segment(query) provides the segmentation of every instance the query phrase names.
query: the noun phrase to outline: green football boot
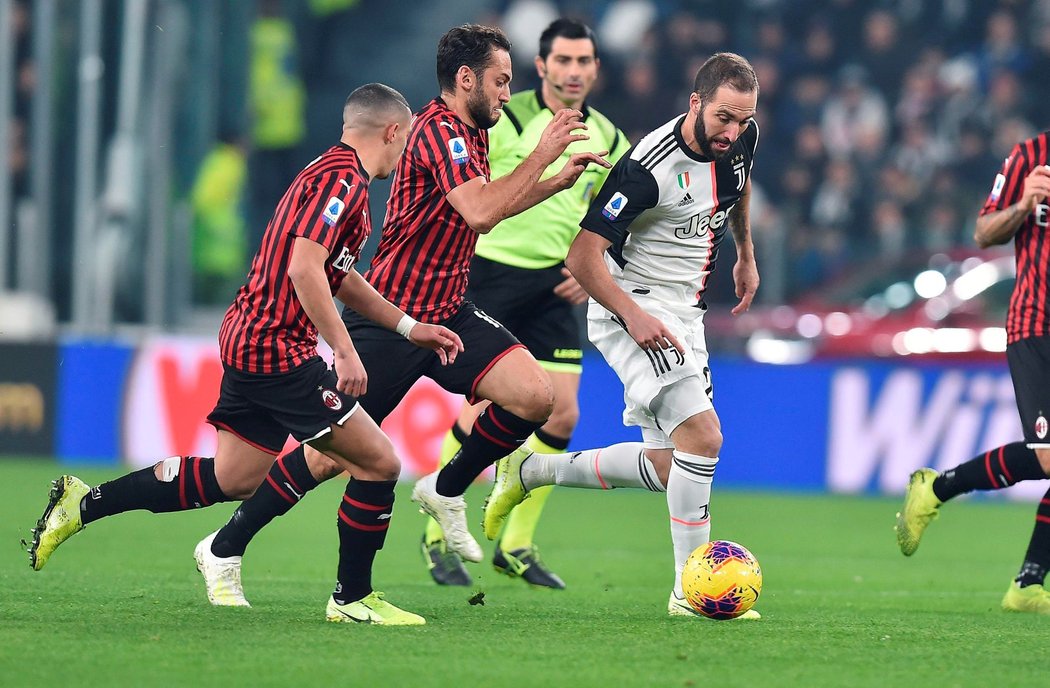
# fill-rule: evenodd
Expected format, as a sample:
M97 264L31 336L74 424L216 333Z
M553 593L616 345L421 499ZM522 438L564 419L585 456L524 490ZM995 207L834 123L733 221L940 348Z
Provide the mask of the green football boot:
M895 528L897 541L901 552L906 556L911 556L917 549L925 529L939 514L939 507L942 503L933 492L932 483L939 473L929 468L922 468L912 473L909 480L902 509L898 514Z
M523 445L498 462L493 487L484 504L483 526L486 537L490 540L496 539L512 509L527 497L527 492L521 479L521 466L534 452Z
M1006 611L1050 615L1050 593L1041 585L1029 585L1021 588L1016 581L1011 583L1001 603L1002 609Z
M379 625L423 625L427 622L423 617L399 608L384 600L384 593L374 591L362 599L343 605L338 604L333 597L329 599L326 609L326 619L331 622L342 623L361 623Z
M59 545L84 528L81 518L80 503L83 497L89 493L90 487L74 476L64 475L52 482L48 504L32 532L33 536L31 545L28 549L31 567L35 570L41 570Z

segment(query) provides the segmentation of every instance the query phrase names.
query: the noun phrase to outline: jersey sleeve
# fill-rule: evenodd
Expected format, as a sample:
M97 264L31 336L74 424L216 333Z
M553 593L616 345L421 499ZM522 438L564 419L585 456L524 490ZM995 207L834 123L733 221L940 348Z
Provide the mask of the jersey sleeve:
M631 145L625 134L620 129L615 129L610 144L610 149L606 159L615 165L631 147ZM599 174L593 195L596 197L612 170L604 168L598 168Z
M488 153L476 149L464 125L451 123L447 120L434 119L427 123L419 138L418 157L423 166L430 170L438 186L445 195L460 185L474 178L486 176L484 157Z
M623 131L617 128L615 132L608 157L609 161L613 163L617 163L632 146L626 135Z
M1012 149L995 178L989 195L979 213L980 216L1001 210L1019 202L1022 196L1024 179L1030 171L1028 162L1023 145L1019 144Z
M614 165L608 177L591 204L587 213L581 222L581 228L601 235L616 245L621 243L630 225L642 212L657 205L659 198L659 189L656 181L650 172L637 161L625 155Z
M358 216L360 207L367 202L367 185L360 179L345 171L339 172L328 172L309 179L306 183L303 193L305 199L299 209L290 233L313 241L323 246L332 254L338 242L341 224Z

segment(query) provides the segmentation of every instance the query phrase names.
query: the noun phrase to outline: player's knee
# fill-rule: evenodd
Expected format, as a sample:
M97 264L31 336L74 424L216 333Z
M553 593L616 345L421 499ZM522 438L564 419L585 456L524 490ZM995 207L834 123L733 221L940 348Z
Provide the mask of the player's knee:
M389 451L382 453L368 470L368 479L374 480L395 481L400 478L401 464L392 446L390 446Z
M548 378L544 377L536 379L531 383L519 390L518 398L511 404L504 405L505 409L529 421L544 423L550 418L554 408L554 395L553 388Z
M357 468L354 472L355 477L366 480L396 480L400 477L401 464L393 444L385 434L377 433L368 443L363 443L359 452L351 459Z
M543 415L545 419L549 419L554 411L555 407L555 397L553 385L549 378L545 374L538 389L538 409Z
M719 456L723 440L723 436L719 428L711 426L690 428L681 433L676 433L675 440L675 447L682 451L700 456L715 457Z
M555 403L553 389L549 382L544 385L540 385L536 391L533 403L529 410L531 415L527 416L530 420L541 421L547 421L551 416L554 410Z

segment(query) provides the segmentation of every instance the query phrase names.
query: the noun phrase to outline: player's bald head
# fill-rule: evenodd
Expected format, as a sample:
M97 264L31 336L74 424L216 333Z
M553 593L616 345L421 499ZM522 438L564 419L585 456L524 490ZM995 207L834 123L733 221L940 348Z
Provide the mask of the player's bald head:
M410 117L410 107L403 95L391 87L378 83L371 83L359 87L350 94L345 102L343 112L343 129L380 128L394 122L400 122Z

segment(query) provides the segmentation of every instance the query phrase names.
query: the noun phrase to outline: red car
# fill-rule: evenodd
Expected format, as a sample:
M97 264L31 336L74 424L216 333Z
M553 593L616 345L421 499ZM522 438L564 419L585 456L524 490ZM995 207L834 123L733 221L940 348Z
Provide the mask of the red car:
M706 327L714 341L721 342L727 334L743 344L736 347L753 360L770 363L798 363L816 359L852 357L916 357L959 360L1000 359L1006 345L1005 322L1007 307L1014 282L1015 264L1012 252L994 251L978 252L959 252L916 255L892 264L878 263L834 281L787 305L753 310L733 320L720 314Z

